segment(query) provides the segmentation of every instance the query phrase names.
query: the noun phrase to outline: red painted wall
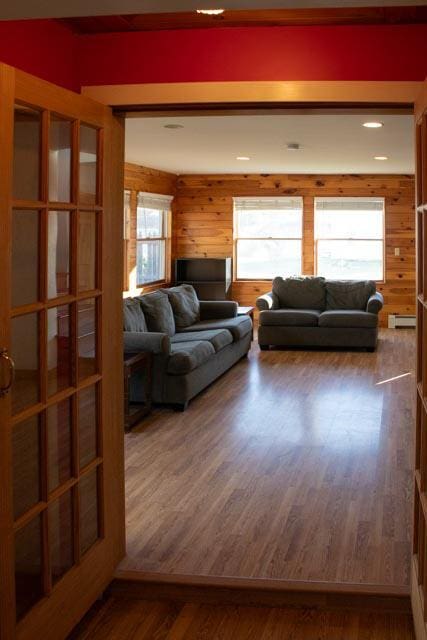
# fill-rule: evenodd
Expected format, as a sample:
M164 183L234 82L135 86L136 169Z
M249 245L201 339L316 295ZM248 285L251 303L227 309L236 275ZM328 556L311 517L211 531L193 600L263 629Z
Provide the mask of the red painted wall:
M82 85L159 82L266 80L423 80L427 75L427 25L404 25L364 26L349 26L273 27L229 28L123 33L80 36L80 79Z
M226 28L106 34L89 36L76 36L64 26L52 20L0 22L0 60L65 87L78 91L82 85L159 82L266 80L422 80L427 76L427 25L279 27Z
M80 91L78 60L78 39L68 28L53 20L29 20L27 21L0 21L0 61L6 63L51 82L75 91Z

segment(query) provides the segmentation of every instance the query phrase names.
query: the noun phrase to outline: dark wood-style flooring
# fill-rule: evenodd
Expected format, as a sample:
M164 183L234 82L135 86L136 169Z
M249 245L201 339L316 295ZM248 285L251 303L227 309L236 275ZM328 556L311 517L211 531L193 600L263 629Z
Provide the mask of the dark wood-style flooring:
M127 557L119 569L170 574L263 578L404 586L409 585L413 453L414 367L415 334L413 330L382 330L377 353L334 351L259 351L255 341L248 359L244 359L192 402L184 414L159 408L126 438Z
M106 602L90 613L68 640L349 640L414 640L411 614L380 612L324 611L301 609L209 605L160 601L148 601L110 597Z

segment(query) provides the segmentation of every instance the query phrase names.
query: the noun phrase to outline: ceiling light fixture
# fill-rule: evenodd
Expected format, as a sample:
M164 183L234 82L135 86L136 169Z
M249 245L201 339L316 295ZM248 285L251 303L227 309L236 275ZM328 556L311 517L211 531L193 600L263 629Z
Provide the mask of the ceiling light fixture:
M374 156L374 160L380 161L384 161L388 160L388 157L386 156Z
M243 161L249 161L251 158L247 156L238 156L237 155L236 160Z
M181 124L174 123L164 124L164 128L173 130L180 129L184 128L185 127Z
M286 146L288 151L297 151L301 149L301 145L298 143L287 143L287 145Z
M224 9L196 9L197 13L200 14L212 16L221 15L224 11Z
M373 129L381 128L385 125L381 122L377 121L371 121L363 123L363 127Z

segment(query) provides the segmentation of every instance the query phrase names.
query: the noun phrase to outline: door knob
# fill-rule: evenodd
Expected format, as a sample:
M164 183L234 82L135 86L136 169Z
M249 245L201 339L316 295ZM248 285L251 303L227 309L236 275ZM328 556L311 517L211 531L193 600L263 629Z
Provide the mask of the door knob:
M6 349L0 349L0 360L5 361L8 368L9 374L9 378L8 383L4 386L0 388L0 397L6 395L10 390L13 384L15 376L15 366L14 362L12 358L8 353Z

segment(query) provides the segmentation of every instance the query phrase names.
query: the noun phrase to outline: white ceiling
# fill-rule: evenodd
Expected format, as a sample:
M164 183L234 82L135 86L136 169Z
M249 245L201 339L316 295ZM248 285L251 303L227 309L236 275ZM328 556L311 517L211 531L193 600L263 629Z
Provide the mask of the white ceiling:
M269 0L265 1L259 0L163 0L109 0L71 0L64 1L57 0L6 0L0 4L0 20L13 19L87 16L125 14L133 14L190 11L199 8L205 8L220 7L226 9L262 9L285 8L344 7L369 6L421 6L427 4L427 0Z
M126 120L126 161L179 174L198 173L414 173L413 126L413 115L408 115L317 114L244 115L130 118ZM361 123L377 119L385 124L381 129L365 129ZM296 143L302 144L301 150L292 152L286 149L286 143ZM184 129L165 129L164 124L176 123L184 125ZM374 161L374 155L389 156L388 161ZM249 156L251 161L237 161L236 156Z

